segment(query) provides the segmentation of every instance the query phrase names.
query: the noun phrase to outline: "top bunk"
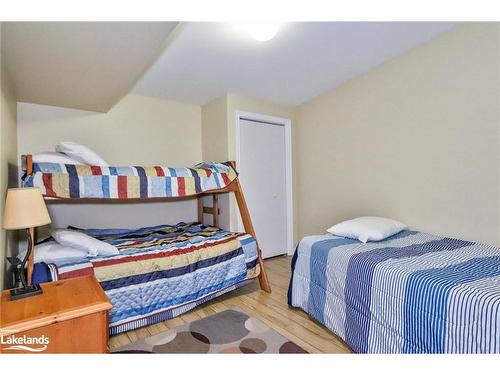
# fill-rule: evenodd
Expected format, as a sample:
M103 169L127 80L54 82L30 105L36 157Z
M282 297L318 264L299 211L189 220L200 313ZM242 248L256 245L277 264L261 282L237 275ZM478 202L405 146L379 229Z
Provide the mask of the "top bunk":
M70 200L76 199L83 200L137 200L193 197L198 195L224 193L238 190L240 186L237 182L238 174L235 168L235 163L230 161L222 163L208 162L201 163L191 168L187 167L141 166L127 166L123 167L80 165L53 163L34 163L32 155L22 155L23 183L25 187L38 187L45 199Z

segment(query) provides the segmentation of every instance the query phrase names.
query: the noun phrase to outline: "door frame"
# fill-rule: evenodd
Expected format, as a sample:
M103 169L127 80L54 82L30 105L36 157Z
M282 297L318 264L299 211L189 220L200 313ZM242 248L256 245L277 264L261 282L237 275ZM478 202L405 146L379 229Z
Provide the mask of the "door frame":
M241 160L240 157L241 146L240 139L240 120L244 119L273 124L285 127L285 153L286 165L285 169L286 201L286 215L287 241L286 255L292 255L294 251L293 239L294 235L293 216L293 183L292 150L292 122L290 119L272 116L256 113L239 110L235 110L235 139L236 157L237 169ZM238 230L242 230L241 218L238 217Z

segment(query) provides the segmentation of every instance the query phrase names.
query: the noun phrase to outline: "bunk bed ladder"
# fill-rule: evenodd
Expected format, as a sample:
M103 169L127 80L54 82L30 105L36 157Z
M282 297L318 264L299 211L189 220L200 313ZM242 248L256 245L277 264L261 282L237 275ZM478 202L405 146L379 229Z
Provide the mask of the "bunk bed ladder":
M236 179L232 182L230 191L234 193L241 217L245 233L252 235L256 239L255 231L251 219L247 204L244 197L239 179ZM218 227L220 210L218 206L218 198L217 194L212 194L212 207L205 207L203 199L204 195L198 196L198 221L203 224L204 214L213 215L213 226ZM258 262L260 267L259 282L261 289L269 293L271 292L271 288L263 262L261 250L259 246L258 251ZM235 164L233 161L233 168L236 169Z
M234 192L245 231L247 233L251 235L256 239L257 239L248 208L244 197L239 179L235 179L234 182L236 186ZM262 256L262 252L259 246L258 249L258 260L260 268L259 280L260 288L266 292L271 293L271 288L264 265ZM233 167L235 168L235 163L233 163Z
M220 210L218 206L218 197L216 194L212 194L212 207L208 207L204 205L204 197L199 195L198 199L198 222L203 223L204 221L204 214L213 215L212 225L215 227L219 227L219 220Z

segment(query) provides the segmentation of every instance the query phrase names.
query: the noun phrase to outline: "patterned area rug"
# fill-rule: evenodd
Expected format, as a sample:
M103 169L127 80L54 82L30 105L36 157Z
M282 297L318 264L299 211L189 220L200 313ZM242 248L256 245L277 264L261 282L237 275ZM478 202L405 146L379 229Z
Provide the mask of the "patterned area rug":
M300 347L275 331L262 322L240 309L230 309L175 328L162 333L114 350L113 353L240 353L308 353Z

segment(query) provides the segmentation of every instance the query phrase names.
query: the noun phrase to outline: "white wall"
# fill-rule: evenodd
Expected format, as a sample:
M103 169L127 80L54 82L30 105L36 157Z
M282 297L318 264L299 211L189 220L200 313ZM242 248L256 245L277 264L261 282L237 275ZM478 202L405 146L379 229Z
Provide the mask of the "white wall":
M362 215L377 215L395 218L407 223L412 229L500 245L500 24L475 23L461 26L349 82L343 86L312 100L298 108L296 140L297 146L296 171L299 230L300 236L324 232L326 228L339 221Z
M18 146L19 154L53 151L54 147L58 142L70 140L86 145L93 149L112 165L142 165L191 166L202 161L201 130L201 107L192 105L133 95L128 95L106 114L64 108L22 103L18 103ZM164 223L172 223L197 219L196 201L192 200L177 202L77 204L48 203L54 226L63 227L70 225L81 227L133 227Z

